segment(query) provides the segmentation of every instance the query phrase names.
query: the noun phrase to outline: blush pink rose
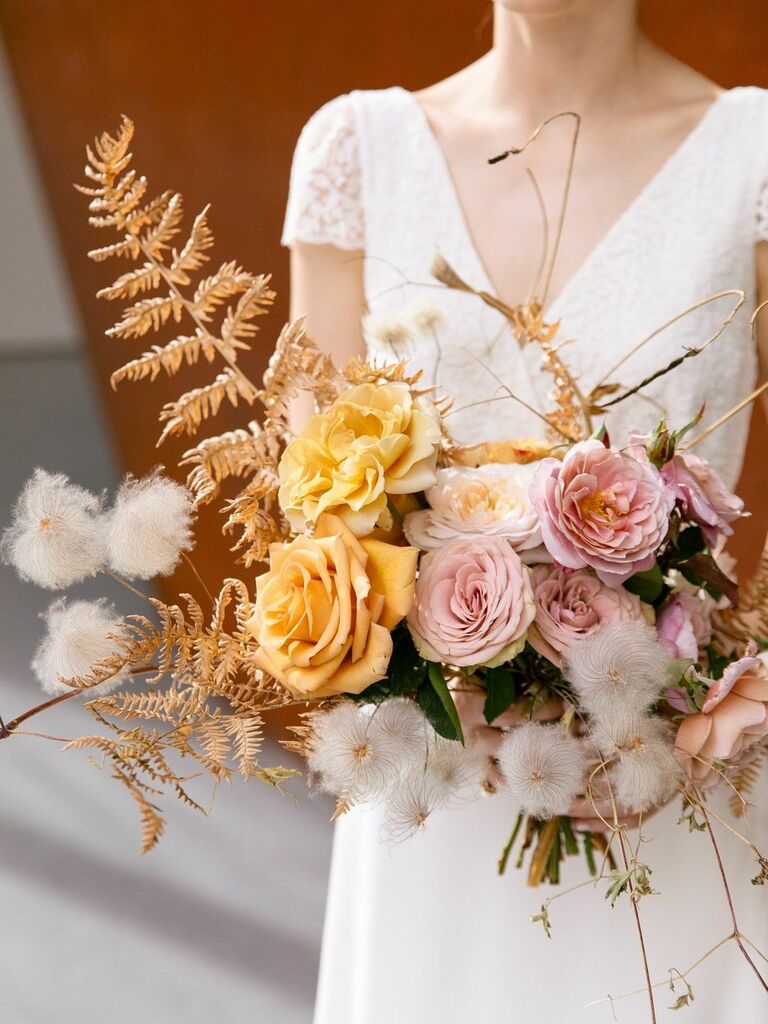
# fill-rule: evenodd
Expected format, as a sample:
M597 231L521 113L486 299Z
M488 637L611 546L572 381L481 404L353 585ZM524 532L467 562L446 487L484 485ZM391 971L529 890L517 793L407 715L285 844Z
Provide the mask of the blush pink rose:
M703 458L690 454L677 454L661 468L662 477L681 506L686 517L701 526L702 531L710 546L715 546L721 536L729 537L733 534L731 523L745 514L743 501L729 490L714 469Z
M414 603L408 618L408 625L419 653L428 660L441 661L458 666L499 665L515 656L524 646L526 634L535 614L533 593L528 571L508 541L501 539L476 539L450 543L426 555L421 561Z
M575 444L561 461L545 458L538 467L529 493L541 521L544 544L557 564L566 569L592 568L607 586L618 587L634 574L651 568L668 529L669 515L674 505L674 497L665 486L658 471L651 463L605 447L599 440L593 439Z
M768 738L768 679L758 659L743 658L729 667L732 671L727 682L724 675L718 694L711 695L701 712L685 717L678 728L676 746L687 762L689 774L694 781L707 788L717 783L719 776L712 766L713 761L738 762L753 745ZM746 661L757 661L758 668L745 666Z
M622 587L607 587L588 568L568 573L546 565L540 565L533 568L532 579L536 609L536 617L528 638L531 645L540 654L559 666L561 662L561 654L574 643L607 623L617 621L647 621L639 598Z
M704 601L688 590L683 590L666 602L657 619L657 631L673 658L682 659L698 660L699 651L708 644L711 638L711 627L707 611L712 605L711 601Z

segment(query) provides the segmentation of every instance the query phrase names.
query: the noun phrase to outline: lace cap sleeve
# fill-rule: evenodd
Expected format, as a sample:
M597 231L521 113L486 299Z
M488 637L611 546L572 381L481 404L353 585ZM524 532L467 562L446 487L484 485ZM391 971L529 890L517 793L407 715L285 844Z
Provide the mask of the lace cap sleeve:
M324 105L310 118L300 135L293 158L288 202L281 244L288 246L297 241L313 244L331 244L346 250L364 249L364 225L362 205L359 147L352 97L343 95Z

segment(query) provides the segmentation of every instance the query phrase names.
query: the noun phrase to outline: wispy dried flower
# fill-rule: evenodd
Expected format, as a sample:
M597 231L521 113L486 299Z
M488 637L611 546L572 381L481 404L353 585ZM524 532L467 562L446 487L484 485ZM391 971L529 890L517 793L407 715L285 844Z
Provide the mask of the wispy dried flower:
M120 653L119 635L121 630L121 620L113 606L105 601L76 601L68 605L63 598L52 603L44 616L46 623L46 633L39 645L32 662L32 667L44 690L52 695L57 695L71 690L65 681L89 676L99 663L112 658ZM115 689L126 676L128 669L124 666L105 681L82 691L89 696L104 695Z
M27 482L15 504L12 522L2 536L2 551L4 560L13 565L20 577L48 589L62 589L97 573L103 564L105 548L103 522L100 516L101 500L90 492L74 484L64 474L51 474L38 467Z
M365 337L374 348L388 348L397 355L401 355L404 350L413 339L413 329L405 315L388 312L367 315L363 321L363 332Z
M408 317L416 332L420 334L431 334L438 330L445 321L445 311L439 306L431 302L423 301L414 304L408 312Z
M434 730L415 701L407 698L390 698L377 706L373 712L372 723L377 732L394 743L401 745L404 751L410 751L412 759L423 762L426 756L428 741L435 736Z
M565 733L559 725L544 725L537 723L527 723L510 730L500 747L498 757L505 788L526 812L536 817L545 818L564 813L572 801L583 789L590 755L583 742Z
M431 814L445 803L445 794L443 788L427 775L417 773L404 779L388 796L385 807L385 817L381 830L381 837L385 843L395 844L411 838L424 828Z
M489 766L486 754L477 748L466 748L457 742L434 735L433 741L430 745L423 768L428 781L432 782L438 792L446 801L462 803L476 799L482 793Z
M158 575L165 576L171 574L178 564L182 551L189 551L193 546L192 526L193 516L191 495L184 487L157 474L141 479L127 478L118 492L113 509L107 514L106 533L108 565L115 571L130 578L148 579Z
M657 718L637 713L632 718L594 729L593 739L605 757L617 759L609 775L614 794L620 809L636 812L645 811L665 802L676 789L682 777L682 766L674 751L674 732L668 724Z
M347 701L313 716L311 748L307 764L322 789L348 802L368 803L378 801L398 782L404 758L408 759L412 753L402 738L393 735L386 718L383 727L379 726L377 715L371 713L370 708Z
M669 683L672 662L664 650L654 629L643 622L623 621L606 624L575 644L564 655L563 673L578 694L584 707L598 720L610 715L617 709L639 712L649 707Z

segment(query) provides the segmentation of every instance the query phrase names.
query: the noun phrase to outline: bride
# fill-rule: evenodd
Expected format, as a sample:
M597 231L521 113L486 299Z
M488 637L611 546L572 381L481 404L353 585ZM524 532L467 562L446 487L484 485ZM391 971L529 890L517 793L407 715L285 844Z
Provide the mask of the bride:
M521 156L491 167L486 158L524 142L552 114L576 110L583 119L565 225L551 276L539 277L546 321L559 322L564 354L588 389L645 335L709 294L742 287L748 303L721 340L637 397L617 406L607 425L614 440L654 425L664 410L676 426L691 420L703 398L710 423L754 388L760 352L768 362L768 324L755 351L748 313L768 290L768 94L756 88L722 89L652 45L638 30L634 0L496 0L493 49L474 65L416 94L398 88L342 95L312 116L297 145L284 238L292 253L292 306L339 364L367 349L388 358L408 358L461 407L451 424L455 437L466 442L540 434L538 419L515 401L476 404L508 387L530 407L546 410L548 382L533 346L520 349L499 314L472 296L440 288L428 273L438 251L467 282L516 306L530 297L543 246L552 247L573 127L572 118L556 119ZM643 995L607 1002L643 986L642 967L626 899L611 908L591 886L566 895L551 906L552 940L528 920L545 898L512 870L498 878L494 866L517 813L505 796L434 817L420 836L393 848L381 843L376 811L355 810L337 822L315 1024L460 1024L486 1022L648 1021ZM666 982L671 968L682 972L733 929L707 838L678 825L679 807L669 805L643 826L656 895L643 900L642 909L653 979ZM730 941L689 977L697 1000L688 1013L699 1024L765 1021L766 996ZM628 359L619 372L623 385L637 383L684 348L709 338L728 313L728 297L684 318ZM759 946L768 947L768 892L748 886L754 871L747 849L723 836L740 928ZM731 486L739 476L749 426L746 412L709 437L701 449ZM757 833L768 834L764 790L750 823ZM656 990L660 1016L685 988ZM543 238L541 207L530 178L534 177L549 215L549 239ZM566 868L565 887L584 879L583 866L574 862Z

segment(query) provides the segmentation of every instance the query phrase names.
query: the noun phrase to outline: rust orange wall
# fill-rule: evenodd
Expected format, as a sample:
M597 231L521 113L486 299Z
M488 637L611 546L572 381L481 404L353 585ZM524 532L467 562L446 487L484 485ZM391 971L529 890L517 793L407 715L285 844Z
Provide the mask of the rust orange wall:
M484 0L444 3L410 0L292 0L288 2L184 0L163 3L145 0L0 0L0 22L99 382L141 346L103 340L115 309L94 299L95 291L109 281L109 267L91 264L83 255L97 234L86 227L84 201L71 190L71 182L81 180L83 144L97 132L116 125L122 111L137 121L136 164L158 191L169 187L183 191L189 212L213 199L212 217L219 259L236 258L252 271L272 270L279 293L277 309L262 333L263 347L250 370L257 375L286 311L287 260L278 243L292 148L302 123L324 100L353 87L379 87L397 83L414 88L439 78L479 55L487 47L489 6ZM646 0L641 13L648 30L669 49L724 84L754 83L768 86L768 5L761 0L732 0L728 4L686 0ZM115 394L103 388L107 412L124 465L139 473L162 457L173 463L181 444L153 453L159 404L202 380L190 372L169 384L124 386ZM226 554L212 539L202 559L211 576ZM756 516L746 543L754 548L762 523ZM759 430L752 445L766 444L765 430ZM235 422L231 416L220 421L223 429ZM747 499L758 496L752 484Z

